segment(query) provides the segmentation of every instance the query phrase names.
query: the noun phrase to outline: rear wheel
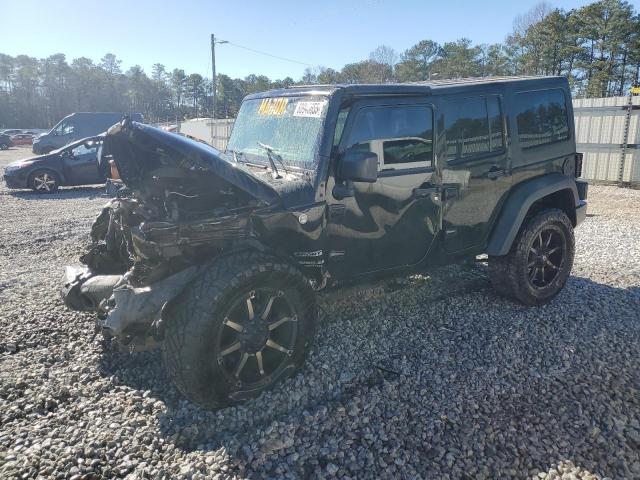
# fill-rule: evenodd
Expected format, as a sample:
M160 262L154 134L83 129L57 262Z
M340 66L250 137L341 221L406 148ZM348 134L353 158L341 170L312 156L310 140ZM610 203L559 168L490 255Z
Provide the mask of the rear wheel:
M7 150L9 147L10 146L6 143L0 143L0 150Z
M302 365L307 348L312 338L316 317L315 297L308 282L297 269L287 263L257 252L248 252L219 259L211 268L191 284L173 305L167 309L164 348L164 357L169 374L180 391L188 398L206 408L219 408L257 396L294 372Z
M35 191L39 193L53 193L58 190L59 184L59 179L58 175L51 171L47 170L38 170L31 175L30 180L30 187Z
M573 227L570 220L563 211L556 209L550 209L539 212L524 224L515 240L510 252L505 256L489 258L489 270L493 285L500 294L513 298L527 305L541 305L548 302L556 296L564 286L572 268L575 249Z

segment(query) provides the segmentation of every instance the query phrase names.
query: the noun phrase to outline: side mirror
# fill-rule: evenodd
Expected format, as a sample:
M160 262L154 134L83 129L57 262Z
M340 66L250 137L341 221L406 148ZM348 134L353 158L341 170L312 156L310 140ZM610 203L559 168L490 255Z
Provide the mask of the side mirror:
M337 174L339 178L343 180L358 182L374 183L377 179L378 167L378 157L375 153L368 151L347 150L342 156L339 161Z

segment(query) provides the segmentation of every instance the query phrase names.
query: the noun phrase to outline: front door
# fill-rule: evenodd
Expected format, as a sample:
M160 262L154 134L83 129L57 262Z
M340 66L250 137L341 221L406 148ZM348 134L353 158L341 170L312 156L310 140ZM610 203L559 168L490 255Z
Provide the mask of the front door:
M100 173L97 160L97 150L98 144L94 143L92 146L88 147L82 144L66 151L63 158L65 174L68 184L75 185L95 184L104 182L104 179Z
M352 182L350 195L343 198L330 182L328 194L328 269L333 276L339 278L417 264L425 257L440 229L440 212L439 181L434 164L434 107L422 98L401 100L370 100L358 102L350 107L345 125L332 159L333 171L342 154L349 149L366 150L376 153L378 157L378 180L373 183Z
M443 178L444 200L443 213L444 247L447 252L454 254L481 248L485 244L498 211L498 207L508 192L511 183L510 168L505 139L505 125L500 95L479 95L474 97L445 99L442 104L445 118L446 159L444 163Z

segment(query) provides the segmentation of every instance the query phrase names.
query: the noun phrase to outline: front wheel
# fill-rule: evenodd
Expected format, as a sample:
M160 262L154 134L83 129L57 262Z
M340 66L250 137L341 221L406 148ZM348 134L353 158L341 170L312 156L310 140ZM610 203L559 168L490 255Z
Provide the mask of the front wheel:
M59 178L54 172L46 170L38 170L31 175L30 180L30 187L35 191L39 193L52 193L56 192L59 186Z
M7 150L9 147L10 146L6 143L1 143L0 146L0 150Z
M573 226L566 214L558 209L548 209L538 213L527 221L520 230L509 253L504 256L489 258L489 270L492 282L497 291L505 296L513 298L526 305L542 305L552 300L564 287L572 268L575 248Z
M297 269L287 263L257 252L247 252L222 258L216 261L211 268L189 286L166 312L166 327L163 348L165 363L170 376L179 390L189 399L205 408L221 408L257 396L300 368L313 335L317 313L314 295L309 283Z

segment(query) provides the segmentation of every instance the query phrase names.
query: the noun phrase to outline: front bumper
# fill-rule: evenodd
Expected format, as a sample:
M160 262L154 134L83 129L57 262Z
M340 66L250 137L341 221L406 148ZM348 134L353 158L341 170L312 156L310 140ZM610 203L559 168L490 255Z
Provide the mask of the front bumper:
M108 331L113 335L123 337L142 334L150 329L155 321L159 319L165 305L177 296L199 271L198 267L194 266L185 269L145 287L134 287L128 284L125 277L118 275L99 275L84 266L68 266L65 270L61 292L65 305L72 310L85 311L94 311L100 314L97 322L97 326Z
M46 150L46 149L50 147L39 142L34 142L32 145L32 152L37 155L44 154ZM50 150L52 149L51 147Z
M7 187L10 188L17 189L28 188L27 181L27 176L22 174L19 172L13 172L9 173L5 172L3 176L3 179Z

